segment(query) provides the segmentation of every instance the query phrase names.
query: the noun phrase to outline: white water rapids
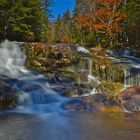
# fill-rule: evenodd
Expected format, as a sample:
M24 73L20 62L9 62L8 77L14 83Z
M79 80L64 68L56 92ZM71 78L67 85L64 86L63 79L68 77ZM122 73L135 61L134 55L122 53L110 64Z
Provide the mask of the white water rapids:
M29 73L29 72L24 66L26 57L22 52L20 48L16 43L17 42L10 42L7 40L1 44L0 45L0 75L2 75L6 76L10 78L16 78L20 77L25 74Z
M21 47L19 46L17 42L11 42L7 40L0 44L0 77L6 79L5 81L8 81L8 84L13 88L16 90L18 97L18 105L17 109L20 109L28 111L33 109L34 110L54 110L59 108L59 104L63 101L63 98L58 95L58 93L52 90L47 80L47 77L45 77L42 75L38 73L35 73L35 74L31 71L26 69L24 65L25 63L26 58L25 54L21 51ZM47 103L53 103L53 105L47 105Z

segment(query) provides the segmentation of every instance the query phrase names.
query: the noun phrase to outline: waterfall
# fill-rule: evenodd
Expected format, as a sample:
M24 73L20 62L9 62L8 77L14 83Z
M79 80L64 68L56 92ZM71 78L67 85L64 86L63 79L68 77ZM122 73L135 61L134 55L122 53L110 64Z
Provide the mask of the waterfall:
M127 75L127 71L124 67L124 82L123 86L124 84L124 89L127 88L127 78L126 80Z
M93 83L94 86L90 94L96 94L97 92L96 87L101 83L98 78L97 78L92 75L93 67L92 69L93 64L93 60L94 59L90 58L88 60L88 82Z
M38 73L33 73L33 72L26 69L24 65L25 63L26 56L24 54L21 50L21 48L18 44L17 42L9 42L7 39L6 41L0 44L0 78L4 77L5 81L16 91L18 98L18 105L24 107L30 107L28 108L38 105L52 103L56 103L61 100L59 96L56 92L51 89L51 87L48 82L48 78Z
M87 82L87 77L88 71L87 64L88 60L87 62L88 58L84 57L85 58L81 58L81 59L78 66L78 72L77 70L78 74L78 83L80 84L84 82Z
M123 81L124 88L126 88L130 86L136 85L140 85L140 70L138 69L133 69L129 67L126 68L125 66L124 71L124 83Z
M26 73L30 72L26 69L25 69L24 65L26 57L21 51L20 47L15 43L17 42L10 42L7 40L1 44L0 45L0 75L2 75L7 76L11 78L15 78L20 77Z
M92 75L92 68L93 62L92 58L89 58L88 62L89 62L88 66L89 64L89 70L88 74L91 75Z
M88 60L88 80L89 82L93 82L95 85L96 86L101 83L100 82L98 79L99 78L97 78L92 75L93 67L92 69L93 64L93 60L94 59L90 58Z

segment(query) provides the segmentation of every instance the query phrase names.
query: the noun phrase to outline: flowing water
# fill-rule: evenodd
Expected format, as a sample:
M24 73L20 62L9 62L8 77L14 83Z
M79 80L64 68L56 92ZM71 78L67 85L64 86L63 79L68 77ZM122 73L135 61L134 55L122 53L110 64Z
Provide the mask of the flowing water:
M53 89L53 86L58 86L56 82L50 84L48 78L36 72L30 71L25 68L24 65L26 57L25 57L17 43L13 42L6 41L0 45L0 79L4 81L8 84L17 92L18 98L18 105L15 109L11 110L0 110L0 140L72 140L112 140L140 140L140 119L139 114L118 114L108 113L86 112L69 112L64 110L60 107L62 103L69 99L65 97L60 96L59 92L55 92ZM84 58L79 66L82 67L78 69L79 73L79 82L83 82L81 72L86 74L86 81L95 83L94 88L101 82L99 78L93 75L93 60L90 58ZM131 64L127 64L128 68L124 69L124 82L127 86L127 82L128 72ZM79 51L83 51L81 47ZM84 50L87 54L89 52ZM136 63L139 63L138 59ZM137 73L135 77L138 77ZM84 61L86 63L81 63Z

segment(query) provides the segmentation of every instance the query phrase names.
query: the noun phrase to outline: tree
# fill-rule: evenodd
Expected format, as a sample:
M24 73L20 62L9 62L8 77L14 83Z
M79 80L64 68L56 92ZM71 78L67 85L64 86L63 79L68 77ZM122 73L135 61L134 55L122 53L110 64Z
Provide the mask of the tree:
M47 27L48 15L45 14L43 5L42 4L40 1L41 0L1 0L0 3L0 17L1 15L0 22L0 35L1 39L5 39L21 41L40 41L45 38L48 38L46 37L47 35L46 29Z
M140 29L140 1L138 0L132 1L134 0L127 0L126 6L124 10L126 12L128 16L127 21L124 28L124 32L123 33L126 39L125 39L130 46L139 46L140 44L140 39L139 41L140 35L139 33Z
M62 19L60 15L59 14L56 20L57 21L50 23L53 25L52 29L53 27L53 32L54 36L53 34L54 38L54 42L60 42L62 37L63 32L62 23Z
M81 15L77 16L77 20L78 22L83 24L84 26L89 27L97 33L100 33L105 35L108 36L108 41L110 41L112 47L113 36L117 33L121 32L122 30L122 26L121 28L122 21L126 18L126 14L123 12L122 7L123 5L124 7L124 2L121 0L89 0L90 4L93 8L93 10L89 9L91 8L86 8L85 11L86 14L85 15Z
M72 17L70 12L69 9L63 14L63 16L58 15L60 16L58 16L56 21L54 22L52 22L54 37L54 41L57 42L73 43L74 41L73 36L74 38L74 34L73 29L74 31L74 25Z

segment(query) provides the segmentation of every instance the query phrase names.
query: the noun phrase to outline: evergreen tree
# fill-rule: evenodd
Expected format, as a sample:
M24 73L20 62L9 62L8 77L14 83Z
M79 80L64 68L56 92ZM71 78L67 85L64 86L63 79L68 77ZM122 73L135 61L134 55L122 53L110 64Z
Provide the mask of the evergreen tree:
M127 44L134 46L139 46L140 44L140 39L139 41L140 35L139 33L140 29L140 1L138 0L132 1L134 0L127 0L126 5L125 12L126 12L128 17L127 19L127 23L125 25L125 31L123 35L124 37L126 43L127 41Z
M47 40L47 33L46 31L48 18L45 13L44 10L44 8L39 0L1 0L0 3L0 37L1 39L5 39L21 41L40 41L46 38Z

